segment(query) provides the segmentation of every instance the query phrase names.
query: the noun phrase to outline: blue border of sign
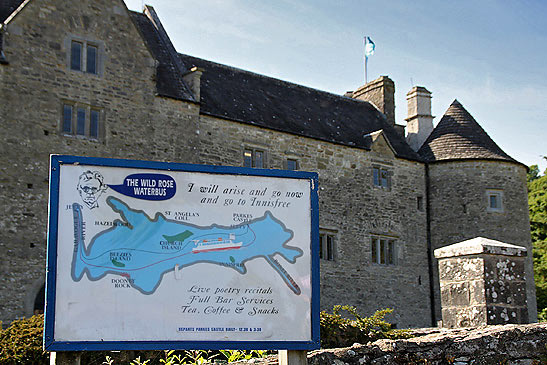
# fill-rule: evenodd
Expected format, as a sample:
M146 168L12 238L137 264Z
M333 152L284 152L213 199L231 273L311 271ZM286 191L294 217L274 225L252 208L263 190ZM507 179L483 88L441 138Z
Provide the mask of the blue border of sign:
M319 228L318 175L314 172L260 169L238 167L198 165L179 163L73 156L65 155L50 155L50 173L49 212L47 247L46 292L44 335L44 350L49 351L87 351L110 350L137 350L216 349L235 349L250 350L254 349L275 350L311 350L320 348L320 333L319 314L320 310L319 279ZM311 341L56 341L54 332L55 316L58 223L59 199L60 167L64 164L79 164L84 165L193 172L221 174L306 179L310 181L311 210L311 277L312 289L311 312Z

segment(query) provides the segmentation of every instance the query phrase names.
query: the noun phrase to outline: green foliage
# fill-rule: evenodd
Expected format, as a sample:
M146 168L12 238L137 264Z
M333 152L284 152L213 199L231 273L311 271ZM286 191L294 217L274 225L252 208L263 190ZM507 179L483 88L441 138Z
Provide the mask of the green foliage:
M43 315L36 315L29 318L25 318L14 321L8 328L0 332L0 364L38 364L42 363L47 364L49 355L42 350Z
M531 181L528 185L528 199L530 210L530 216L532 236L533 241L543 241L547 239L547 175L544 175Z
M385 321L384 317L393 311L389 309L380 310L369 317L362 317L354 307L337 305L333 309L333 313L321 312L320 318L322 347L326 348L350 346L354 343L365 343L383 338L406 338L410 337L406 331L396 330L391 329L391 324ZM30 318L14 321L10 327L0 333L0 364L48 364L49 355L42 350L43 315L37 315ZM261 350L244 351L238 350L223 350L217 351L195 350L187 350L185 351L154 351L138 352L138 356L130 362L130 365L148 365L159 364L168 365L191 364L198 365L215 362L232 362L266 357L269 353ZM111 365L122 364L115 359L119 357L119 353L102 352L83 352L82 357L82 363ZM343 310L354 319L345 318L341 315Z
M191 364L200 365L206 362L213 362L213 359L219 355L218 352L207 350L185 350L184 353L181 364Z
M538 312L538 318L539 322L547 322L547 308L543 308L543 310L539 311Z
M528 199L530 214L531 233L533 246L534 274L536 285L536 289L538 312L540 312L547 307L547 175L537 176L529 181L528 186ZM529 169L532 171L533 166Z
M540 174L538 165L531 165L530 167L529 165L529 170L527 174L527 182L529 183L534 180L538 178L539 178Z
M547 310L547 240L534 242L533 254L534 266L534 276L536 287L536 294L537 298L538 312L543 310Z
M140 356L135 359L136 360L131 361L130 365L148 365L150 361L150 360L141 361L141 360Z
M377 311L370 317L362 317L357 311L355 307L335 305L332 314L322 311L320 315L321 337L321 344L322 348L347 347L359 342L363 344L383 338L393 339L398 338L406 338L410 337L406 331L391 329L391 324L385 321L384 317L392 312L392 309L385 309ZM339 312L345 311L355 319L344 318Z
M238 350L220 350L220 353L225 357L227 362L234 362L242 360L249 360L253 358L262 358L267 355L267 351L261 350L252 350L248 351Z

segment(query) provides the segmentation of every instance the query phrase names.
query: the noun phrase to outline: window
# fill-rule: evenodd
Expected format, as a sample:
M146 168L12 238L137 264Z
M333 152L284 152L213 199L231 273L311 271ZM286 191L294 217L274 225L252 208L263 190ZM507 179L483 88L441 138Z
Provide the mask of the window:
M244 152L244 167L263 168L265 167L265 155L264 151L253 149L245 149Z
M62 109L61 132L66 135L73 135L98 140L100 136L101 120L101 113L99 109L93 108L88 106L64 103Z
M324 260L333 261L335 260L335 232L321 232L320 235L319 258Z
M77 108L77 119L76 130L76 134L81 136L85 136L86 113L86 112L85 108Z
M424 210L423 198L422 196L418 196L417 199L417 210L422 211Z
M92 45L88 44L86 48L87 52L86 53L86 72L94 74L97 74L97 47Z
M391 187L391 175L389 170L377 166L373 166L373 185L385 189L390 189Z
M503 212L503 191L499 190L488 190L486 191L487 201L487 211L494 212Z
M72 41L71 44L71 55L70 59L71 61L70 65L72 70L82 71L82 62L83 50L82 43L76 41Z
M91 138L98 139L99 135L99 126L100 112L97 110L91 109L90 114L90 122L89 135Z
M385 265L396 265L398 257L397 256L397 251L396 240L392 238L387 237L383 237L373 236L371 239L371 262L373 263Z
M287 159L286 164L286 169L289 170L298 170L298 161L294 159Z
M70 105L65 105L67 104L63 105L63 114L62 131L63 133L72 134L72 123L73 107Z
M71 70L84 72L92 74L99 74L99 59L100 49L99 45L83 40L70 40L70 49L69 66Z

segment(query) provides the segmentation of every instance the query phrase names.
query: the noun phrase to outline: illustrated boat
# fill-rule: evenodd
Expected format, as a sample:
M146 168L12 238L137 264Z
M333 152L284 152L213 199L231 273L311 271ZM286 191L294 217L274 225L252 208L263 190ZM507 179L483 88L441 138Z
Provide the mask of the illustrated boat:
M193 253L198 253L214 251L221 251L225 250L238 249L242 246L242 242L233 242L235 239L235 234L231 233L229 235L229 239L225 239L219 238L216 240L210 240L206 239L200 240L193 240L195 246L192 250Z

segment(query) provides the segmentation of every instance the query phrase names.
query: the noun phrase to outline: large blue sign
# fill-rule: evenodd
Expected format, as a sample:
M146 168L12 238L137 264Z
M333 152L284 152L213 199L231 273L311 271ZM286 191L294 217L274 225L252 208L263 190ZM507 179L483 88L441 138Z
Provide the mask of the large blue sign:
M152 349L312 349L319 347L319 294L317 174L307 172L240 168L63 156L51 156L50 214L48 248L47 294L44 346L49 351Z

